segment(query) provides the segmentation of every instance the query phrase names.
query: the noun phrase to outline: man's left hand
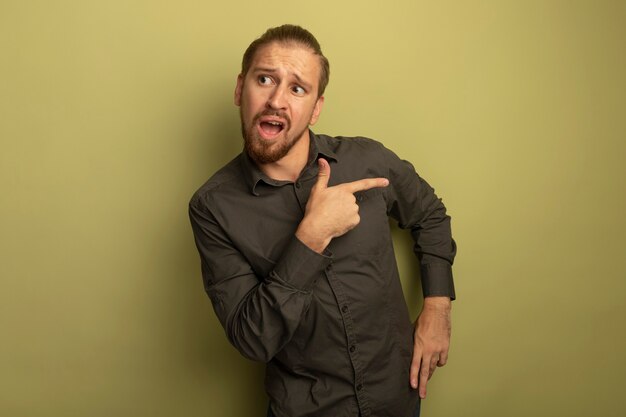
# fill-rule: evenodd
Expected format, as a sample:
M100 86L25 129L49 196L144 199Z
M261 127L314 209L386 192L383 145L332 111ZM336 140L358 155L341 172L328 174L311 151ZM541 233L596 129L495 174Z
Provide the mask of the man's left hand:
M426 389L428 381L438 366L444 366L447 362L451 330L451 320L450 316L451 306L451 301L449 297L425 297L423 308L415 324L413 357L410 369L410 384L415 389L419 388L419 395L422 399L426 397Z

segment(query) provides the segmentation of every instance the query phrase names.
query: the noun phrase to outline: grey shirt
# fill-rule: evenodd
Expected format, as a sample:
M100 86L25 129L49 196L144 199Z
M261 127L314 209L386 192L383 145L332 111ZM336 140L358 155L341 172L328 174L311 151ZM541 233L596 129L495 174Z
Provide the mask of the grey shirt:
M264 175L246 154L242 153L212 176L194 195L190 202L190 217L200 258L205 289L230 342L246 357L267 363L265 386L277 417L314 416L352 417L357 415L383 417L411 416L419 397L408 383L413 344L413 329L399 279L388 221L389 217L395 219L401 228L410 230L415 242L415 252L420 261L424 296L455 296L451 268L456 249L450 230L450 219L443 204L428 184L417 175L413 167L377 142L366 138L332 137L310 133L311 144L308 162L296 182L273 180ZM330 186L371 177L389 178L389 186L356 193L361 221L354 229L330 242L323 255L311 250L293 235L303 217L310 192L318 177L318 157L324 157L331 165Z

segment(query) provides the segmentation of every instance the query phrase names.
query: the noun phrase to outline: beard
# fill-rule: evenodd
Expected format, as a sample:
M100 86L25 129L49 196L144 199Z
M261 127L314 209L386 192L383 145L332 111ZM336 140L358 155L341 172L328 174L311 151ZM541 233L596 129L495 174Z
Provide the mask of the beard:
M266 111L255 116L250 126L246 126L243 119L242 110L240 106L240 116L242 136L244 140L244 148L248 155L258 164L264 164L273 163L278 161L288 154L291 149L303 136L308 127L307 126L293 136L288 134L291 125L291 121L288 116L280 112L272 111ZM283 118L286 122L281 133L283 137L274 142L269 143L261 138L255 127L259 118L265 116L277 116Z

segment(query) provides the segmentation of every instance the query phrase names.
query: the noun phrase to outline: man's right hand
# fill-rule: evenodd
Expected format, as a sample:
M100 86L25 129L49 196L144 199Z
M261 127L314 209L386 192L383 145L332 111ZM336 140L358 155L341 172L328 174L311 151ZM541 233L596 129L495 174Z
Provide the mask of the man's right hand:
M389 182L384 178L368 178L328 187L331 172L329 163L323 158L318 159L319 169L317 181L313 187L307 204L304 217L296 232L296 237L313 250L321 254L333 238L340 236L357 226L360 221L359 210L354 193L377 187L386 187Z

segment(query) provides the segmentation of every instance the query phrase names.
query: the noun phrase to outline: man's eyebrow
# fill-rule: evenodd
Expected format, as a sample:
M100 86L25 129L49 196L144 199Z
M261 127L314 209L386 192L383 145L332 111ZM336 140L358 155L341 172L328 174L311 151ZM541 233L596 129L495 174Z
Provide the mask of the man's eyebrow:
M301 78L300 77L298 74L293 74L297 81L305 87L309 89L313 86L312 85Z
M260 67L256 67L252 69L253 74L254 73L263 72L275 73L277 70L274 68Z

